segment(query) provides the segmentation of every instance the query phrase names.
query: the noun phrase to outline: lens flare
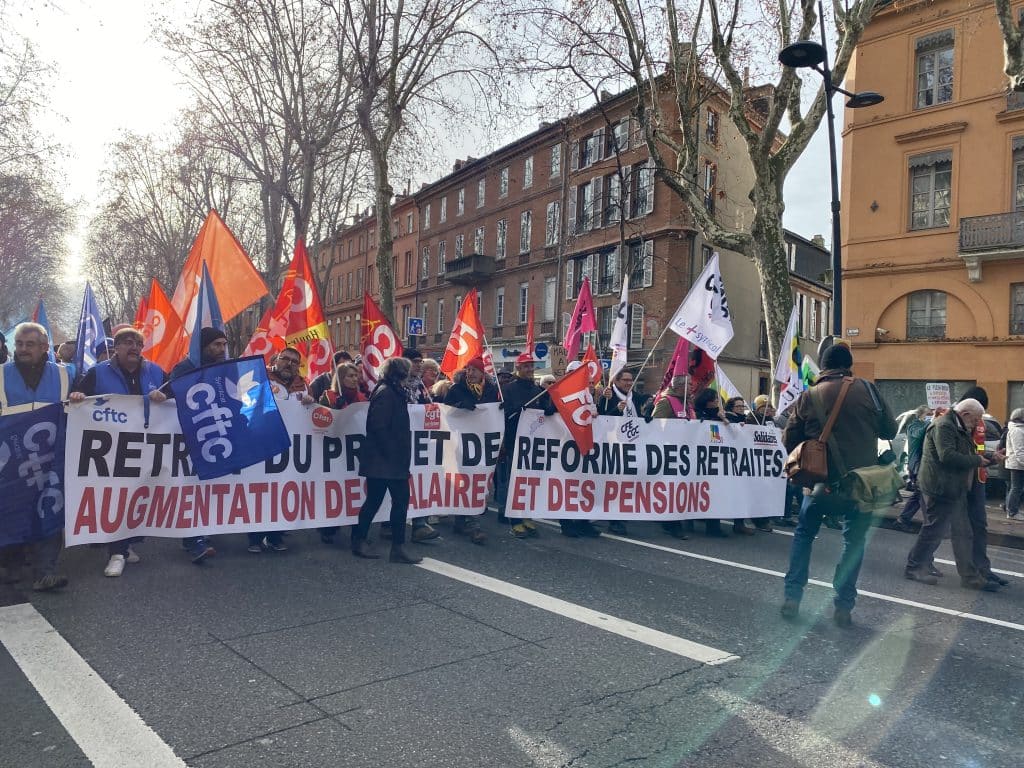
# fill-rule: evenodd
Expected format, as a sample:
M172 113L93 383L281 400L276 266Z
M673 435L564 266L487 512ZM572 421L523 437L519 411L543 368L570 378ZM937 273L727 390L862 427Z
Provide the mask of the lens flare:
M873 693L868 696L867 700L870 705L874 707L880 707L882 702L881 697Z

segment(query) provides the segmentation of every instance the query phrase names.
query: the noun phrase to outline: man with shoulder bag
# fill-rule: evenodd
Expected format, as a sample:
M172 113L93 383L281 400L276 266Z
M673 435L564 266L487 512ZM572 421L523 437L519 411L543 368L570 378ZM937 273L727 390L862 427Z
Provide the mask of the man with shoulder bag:
M784 446L791 452L786 474L805 489L785 580L782 616L788 619L796 618L807 580L813 542L826 515L833 514L843 520L843 551L834 573L834 621L840 627L852 625L851 613L857 596L856 584L864 554L866 534L871 521L870 508L889 493L895 494L892 467L879 467L877 440L894 438L897 428L894 418L872 383L852 376L853 355L845 342L840 341L828 348L821 358L823 370L814 385L804 392L793 407L783 435Z

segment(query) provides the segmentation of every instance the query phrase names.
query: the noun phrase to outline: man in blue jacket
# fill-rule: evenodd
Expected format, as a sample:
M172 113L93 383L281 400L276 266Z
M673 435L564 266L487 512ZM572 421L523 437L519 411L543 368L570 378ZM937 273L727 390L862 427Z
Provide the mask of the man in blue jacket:
M141 332L133 328L124 328L114 336L111 356L106 360L92 367L83 377L70 397L71 403L79 403L89 396L112 394L147 396L154 402L163 402L168 398L160 389L166 381L166 373L156 365L142 357L144 338ZM104 576L117 577L121 575L126 562L136 563L140 560L130 545L139 539L129 538L108 544L109 561L104 571Z
M22 323L16 327L14 335L14 360L0 366L0 416L23 413L67 399L69 390L68 369L47 359L49 339L46 329L41 325L34 323ZM62 541L62 534L58 533L50 538L24 545L6 548L2 558L9 572L8 579L21 569L26 553L31 560L33 569L33 590L46 591L62 588L68 584L68 579L56 572Z

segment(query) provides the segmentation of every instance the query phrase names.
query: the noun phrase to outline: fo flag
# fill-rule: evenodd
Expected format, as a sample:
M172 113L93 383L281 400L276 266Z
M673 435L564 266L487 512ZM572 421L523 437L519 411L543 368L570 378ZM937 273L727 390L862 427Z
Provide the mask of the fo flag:
M458 370L462 369L471 361L484 355L484 332L477 308L477 293L475 287L465 298L460 308L439 369L450 378Z
M370 295L364 292L364 305L361 321L361 347L362 367L364 380L371 389L377 383L377 371L386 359L401 356L403 352L403 347L387 318Z
M734 334L731 316L719 267L719 256L715 252L670 321L671 330L694 345L704 350L712 357L717 359Z
M0 547L45 539L60 531L64 524L63 462L65 417L62 404L54 404L20 414L0 417L0 498L4 499L0 513Z
M74 361L77 373L82 376L89 370L96 365L95 344L105 337L102 317L99 311L90 283L86 282L85 290L78 328L75 356Z
M582 456L589 453L594 446L593 429L593 421L597 413L590 387L590 374L588 366L583 365L550 386L548 390L549 396L577 445Z
M266 460L288 449L291 441L272 392L263 357L248 357L199 368L172 381L169 385L175 399L181 429L196 475L203 480L217 478Z

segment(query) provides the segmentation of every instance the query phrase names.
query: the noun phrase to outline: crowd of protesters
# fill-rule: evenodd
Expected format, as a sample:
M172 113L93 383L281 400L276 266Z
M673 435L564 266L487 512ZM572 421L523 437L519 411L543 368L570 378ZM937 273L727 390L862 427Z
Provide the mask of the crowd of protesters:
M749 509L750 519L733 519L732 532L744 537L772 531L773 523L795 528L781 611L784 618L796 617L806 583L812 545L822 523L842 528L843 551L835 573L835 622L849 626L870 518L842 492L844 474L878 462L877 441L895 436L896 424L873 384L852 375L853 357L847 345L835 344L822 355L823 371L783 420L777 416L767 395L756 396L750 409L742 396L723 400L713 387L692 393L688 376L673 376L664 390L654 397L641 393L629 368L620 369L607 384L597 383L592 392L597 414L608 416L715 421L723 423L784 426L783 442L787 451L823 434L826 422L833 423L828 482L811 490L789 485L783 509ZM514 538L525 539L541 535L535 521L505 516L517 424L525 409L556 412L545 390L556 380L551 375L536 379L534 358L522 353L511 370L489 376L484 359L474 359L448 379L437 364L414 349L384 362L372 391L366 387L359 362L343 351L334 356L334 370L307 383L300 374L302 355L290 346L273 356L267 375L276 395L337 410L368 402L366 437L359 450L360 474L366 478L367 494L349 538L352 555L362 559L379 557L370 541L370 526L385 497L391 497L390 522L381 525L381 538L390 540L390 562L412 564L421 560L405 546L409 501L410 430L408 404L440 403L468 411L489 403L501 403L506 430L494 474L492 504ZM906 578L933 585L942 574L934 567L933 556L946 531L951 529L958 572L964 588L994 591L1008 582L993 573L986 551L983 468L1006 458L1011 480L1006 513L1016 519L1024 480L1024 409L1013 412L1004 450L979 454L976 431L988 400L984 390L976 387L951 410L928 423L923 411L911 437L911 517L919 505L926 520L906 562ZM13 360L8 362L7 340L0 335L0 416L15 414L45 403L71 402L71 407L91 396L110 394L140 395L157 402L168 399L167 382L197 367L186 357L168 374L142 357L143 335L128 326L95 344L96 365L77 377L67 343L56 349L56 361L47 359L52 346L43 326L24 322L15 330ZM45 591L66 587L67 579L56 571L62 540L58 537L0 550L0 575L11 582L29 565L33 589ZM624 522L612 520L604 530L588 520L562 520L560 533L569 538L631 535ZM108 544L105 576L120 577L127 563L139 562L135 539ZM227 359L227 340L222 330L201 329L201 364ZM477 514L451 516L451 531L480 546L488 541ZM283 531L248 533L249 553L286 552ZM412 521L410 537L415 544L439 538L438 518L418 517ZM195 564L217 554L206 536L182 539L182 546ZM660 523L669 536L686 540L694 531L693 521ZM708 537L728 537L719 519L701 520ZM334 545L341 528L327 526L317 531L323 544ZM572 361L569 373L584 363Z

